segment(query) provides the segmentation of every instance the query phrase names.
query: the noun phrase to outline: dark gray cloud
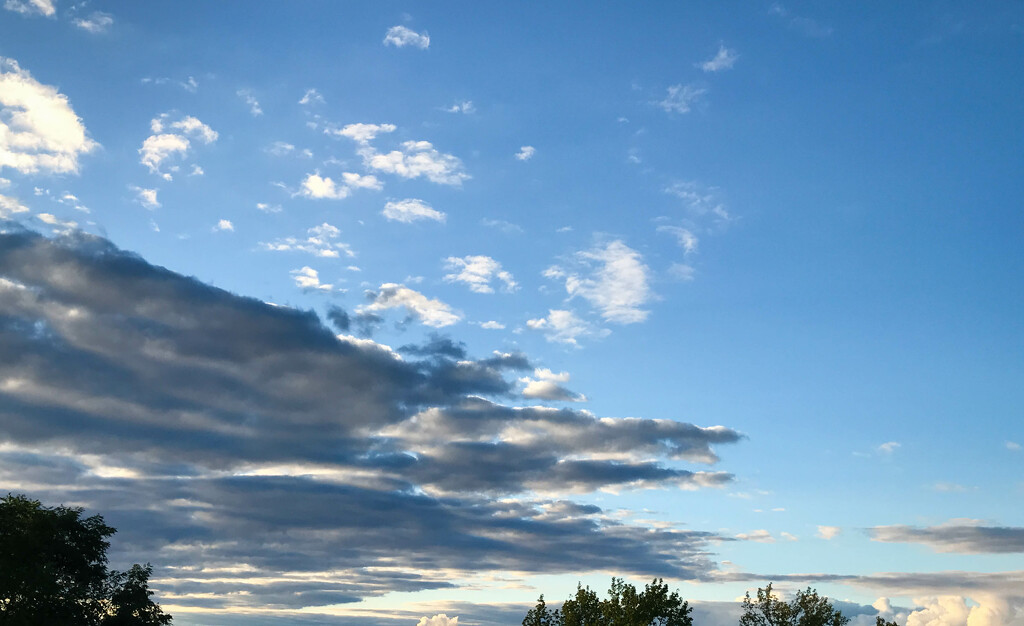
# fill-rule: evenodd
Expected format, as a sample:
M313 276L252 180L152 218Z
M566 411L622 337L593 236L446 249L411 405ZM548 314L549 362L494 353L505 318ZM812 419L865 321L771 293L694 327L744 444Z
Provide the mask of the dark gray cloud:
M112 550L113 564L152 560L158 567L156 585L179 605L299 607L348 602L389 592L440 588L449 585L447 571L579 572L601 570L680 578L704 578L713 568L707 550L723 538L711 533L658 530L616 522L595 506L537 499L527 493L588 491L611 486L699 487L720 485L732 478L726 472L692 471L681 463L715 463L714 445L738 442L740 435L727 427L702 427L670 420L599 418L585 412L541 407L515 408L498 403L517 395L511 373L532 367L524 354L499 354L472 360L461 343L440 336L402 350L406 357L370 340L340 339L314 314L238 296L155 266L96 237L77 235L54 241L26 231L0 234L0 480L49 503L76 502L104 515L120 532ZM339 331L354 322L339 308L328 315Z
M868 531L873 540L884 542L909 543L918 543L926 545L938 552L949 552L975 554L1019 553L1024 552L1024 527L1001 527L953 522L931 527L919 527L900 525L874 527Z

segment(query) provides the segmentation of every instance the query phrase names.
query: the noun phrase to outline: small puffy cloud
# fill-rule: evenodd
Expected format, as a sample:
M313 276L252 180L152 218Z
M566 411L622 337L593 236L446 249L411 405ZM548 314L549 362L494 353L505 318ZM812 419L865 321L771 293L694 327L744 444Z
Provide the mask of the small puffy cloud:
M428 49L430 42L430 36L425 32L420 34L404 26L398 25L389 28L383 41L384 45L391 45L400 48L410 46L422 49Z
M233 223L229 220L225 219L220 219L217 224L213 228L213 232L230 231L234 232L234 227Z
M506 327L505 325L496 321L491 320L480 324L480 327L484 329L499 330L505 329Z
M514 155L517 160L524 161L528 160L534 156L536 149L532 146L527 145L521 147L519 152Z
M462 101L464 102L454 104L444 109L446 112L468 114L474 113L476 109L472 101Z
M412 198L396 201L390 201L386 203L382 213L388 220L410 223L421 220L432 220L442 222L446 221L446 214L434 209L424 201L419 199Z
M361 315L368 314L375 314L397 308L403 308L413 317L417 318L425 325L436 328L446 327L455 324L461 320L461 316L450 308L448 304L436 299L430 299L421 293L400 284L388 283L382 285L378 291L367 293L371 300L370 304L358 308L356 312Z
M5 219L16 213L23 213L29 211L28 207L24 206L17 198L0 194L0 219Z
M346 172L342 172L342 179L349 188L362 189L381 190L383 186L380 180L372 175L360 175L356 173Z
M461 160L453 155L439 152L428 141L406 141L401 144L401 150L396 150L386 153L380 153L368 147L361 151L365 166L371 169L408 178L424 177L434 183L458 186L471 177L464 172Z
M665 232L675 237L686 255L696 253L699 241L698 238L691 230L677 226L667 225L662 225L657 228L657 232Z
M667 112L684 114L690 111L693 103L706 93L707 89L694 86L695 85L684 85L678 84L667 88L667 94L665 99L656 103L660 107Z
M24 174L45 173L78 173L79 157L94 150L99 145L87 136L86 130L65 96L54 87L39 83L13 59L0 57L0 168L9 167Z
M392 124L376 124L357 123L353 124L349 124L340 129L326 129L325 133L333 136L346 137L355 141L360 144L367 144L371 141L379 134L386 133L390 133L396 130L396 126Z
M458 626L459 617L448 618L447 614L441 613L443 614L438 614L432 617L427 617L425 616L420 619L416 626Z
M266 203L257 203L256 206L257 210L266 213L280 213L284 209L279 205L273 205Z
M1006 441L1005 444L1006 449L1015 452L1020 451L1022 448L1021 444L1013 441Z
M607 331L597 331L589 324L575 315L572 311L551 309L546 317L527 320L527 328L544 332L548 341L577 346L579 336L607 335Z
M72 21L77 27L94 34L103 34L109 31L114 21L112 16L107 13L97 11L90 14L88 18L77 18Z
M55 227L56 230L64 231L76 229L78 226L77 222L61 220L55 216L49 213L38 213L35 217L42 222L48 225Z
M338 258L343 254L350 258L355 256L349 245L338 241L341 231L337 227L325 222L308 229L306 238L287 237L278 239L271 242L260 242L260 247L265 250L282 252L295 251L307 253L322 258Z
M752 541L762 543L775 543L776 539L771 534L768 530L763 529L759 529L749 532L751 533L741 533L736 535L736 538L745 541Z
M162 167L165 162L175 156L184 157L192 146L190 138L209 145L218 139L218 133L194 116L188 116L168 124L169 114L164 114L151 120L150 126L153 134L146 138L138 151L141 156L140 162L148 167L151 173L157 174L166 180L172 180L171 173L162 171Z
M143 207L151 210L162 207L157 198L157 189L134 187L136 186L131 186L128 188L136 193L136 201L140 203Z
M876 451L881 454L893 454L902 445L898 442L890 441L879 445L876 447Z
M502 269L501 263L488 256L479 255L462 257L448 257L445 261L445 268L451 272L444 277L447 282L460 282L465 284L475 293L495 293L491 283L496 279L503 283L505 291L511 292L519 288L511 273Z
M197 118L192 116L187 116L179 120L170 124L170 127L194 138L198 139L204 143L209 144L217 140L218 133ZM151 128L153 123L162 124L163 120L167 116L163 116L151 123ZM159 132L155 128L153 132Z
M639 253L625 245L622 241L617 240L590 250L577 253L576 258L587 272L586 274L568 271L556 266L548 269L544 275L550 278L564 278L566 290L570 297L580 296L590 302L606 321L623 324L643 322L650 312L641 307L653 298L649 283L649 270Z
M364 176L354 173L344 172L341 177L343 182L338 183L329 177L322 177L318 173L308 174L302 182L296 195L314 199L343 199L349 196L354 188L370 189L379 190L382 186L379 180L371 175Z
M243 89L237 91L236 94L249 106L250 114L254 117L262 116L263 112L258 101L249 89Z
M326 103L323 97L314 87L306 91L303 96L298 102L301 105L322 104Z
M56 11L53 0L5 0L4 7L6 10L11 11L27 16L40 15L48 17L53 17Z
M568 382L571 376L566 372L554 373L550 369L539 368L534 370L534 376L520 378L519 382L525 385L522 393L523 397L553 401L583 402L587 399L584 395L575 393L567 389L563 384Z
M819 525L817 528L817 536L822 539L830 540L837 536L841 533L841 528L836 526Z
M699 67L706 72L716 72L731 69L739 57L738 53L734 50L726 48L724 45L720 45L718 52L713 58L700 64Z
M316 290L329 291L334 287L330 284L325 284L320 282L318 271L313 269L308 266L305 266L300 269L294 270L290 272L297 286L305 290Z

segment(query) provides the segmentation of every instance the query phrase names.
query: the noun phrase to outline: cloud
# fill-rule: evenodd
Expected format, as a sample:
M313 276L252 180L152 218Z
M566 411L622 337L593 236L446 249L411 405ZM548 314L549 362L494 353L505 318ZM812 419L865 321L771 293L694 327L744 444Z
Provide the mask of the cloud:
M217 224L213 228L213 232L224 231L234 231L234 226L232 222L226 219L220 219Z
M504 291L512 292L518 289L518 285L510 272L504 270L499 262L490 257L481 255L462 257L448 257L445 261L445 269L451 272L444 277L447 282L461 282L467 285L471 291L478 293L495 293L491 283L496 279L502 282Z
M741 540L762 543L775 543L776 541L775 537L773 537L769 531L762 529L752 531L749 533L741 533L736 535L736 538Z
M378 135L384 133L390 133L396 131L396 126L392 124L374 124L356 123L344 126L342 129L329 129L325 130L326 134L348 138L353 140L360 144L366 145Z
M576 259L588 273L584 274L569 271L557 266L548 269L544 274L550 278L564 278L566 290L570 298L580 296L597 309L606 321L622 324L643 322L650 312L640 308L653 298L649 283L649 269L638 252L628 247L620 239L576 254Z
M677 181L666 188L665 192L683 201L684 206L690 219L696 220L703 219L710 219L720 222L727 222L732 219L716 188L703 186L695 181Z
M282 252L295 251L307 253L322 258L338 258L343 255L350 258L355 257L355 253L348 244L336 241L340 235L340 229L324 221L324 223L307 229L307 237L303 238L289 237L277 239L271 242L260 242L259 246L265 250Z
M530 159L535 155L536 149L532 146L522 146L519 152L515 154L515 159L522 161L526 161Z
M876 451L881 454L889 455L894 453L901 445L899 442L891 441L890 442L886 442L877 446Z
M30 210L16 198L9 196L0 194L0 219L7 219L12 215L18 213L23 213Z
M684 85L678 84L667 88L667 94L664 100L655 103L667 112L683 114L690 112L692 105L706 93L708 89L691 85Z
M35 217L39 220L48 225L53 227L54 232L62 233L68 231L78 228L78 223L74 221L68 221L62 220L49 213L38 213Z
M136 193L136 201L140 203L144 208L152 210L161 207L161 203L158 201L157 196L158 189L146 188L142 188L134 186L130 186L128 188Z
M463 171L462 161L455 156L437 151L429 141L406 141L401 144L401 150L394 150L385 154L377 152L368 146L361 151L365 166L371 169L400 176L407 179L424 177L434 183L457 186L461 186L462 182L471 177Z
M338 185L334 180L329 177L322 177L317 173L312 174L307 174L306 178L302 181L298 195L315 199L344 199L350 195L351 190L348 186L342 185Z
M583 402L588 399L583 395L575 393L564 387L561 383L567 383L570 377L567 372L555 373L545 368L539 368L534 371L534 378L524 377L518 380L525 385L522 393L523 397L554 401Z
M306 91L303 96L298 102L301 105L325 104L325 100L321 94L314 88L311 88Z
M263 115L263 112L258 101L249 89L241 89L235 93L250 107L250 113L253 117L257 117Z
M289 154L295 150L295 146L286 142L280 141L275 141L270 146L265 149L266 152L274 156L284 156Z
M425 616L420 619L416 626L458 626L459 617L450 618L445 614L442 613L429 618Z
M1006 449L1015 452L1020 451L1022 448L1021 444L1011 441L1006 441L1005 444Z
M1007 527L985 526L975 520L954 519L944 524L925 528L900 525L874 527L868 531L872 539L879 542L920 543L928 546L937 552L971 554L1003 554L1024 552L1024 527Z
M699 241L696 235L688 229L676 226L666 225L658 226L657 231L668 233L675 237L687 256L696 252Z
M0 57L0 168L9 167L24 174L47 173L77 173L79 169L79 157L96 149L99 145L89 137L80 119L71 107L67 97L53 87L39 83L13 59ZM47 2L38 2L35 6L53 5Z
M428 204L420 199L411 198L397 201L388 201L381 213L389 220L410 223L422 220L431 220L441 222L446 221L446 214L434 209Z
M595 329L591 325L576 316L572 311L551 309L546 317L528 320L526 324L530 329L543 331L548 341L578 346L578 338L586 336L606 336L609 332Z
M831 540L840 534L842 529L840 527L820 525L817 528L817 536L822 539Z
M480 323L480 327L484 329L495 330L501 330L506 328L504 324L492 320L486 322Z
M97 11L90 14L88 18L77 18L73 20L74 25L92 34L105 34L109 31L114 22L111 14Z
M794 15L780 3L774 3L769 10L769 14L776 16L782 19L788 28L804 36L811 38L826 38L832 35L833 31L832 27L821 23L813 19Z
M734 50L726 48L724 45L720 45L718 52L713 58L700 64L699 67L706 72L716 72L731 69L739 57L738 53Z
M218 133L197 118L190 116L186 116L176 121L168 123L169 114L164 114L151 120L150 126L153 134L146 138L138 151L141 156L140 162L148 167L151 173L157 174L166 180L172 180L172 174L161 170L164 162L176 156L183 157L188 153L192 145L189 137L205 144L210 144L218 140ZM163 132L168 130L176 130L181 132ZM178 169L174 166L172 172Z
M417 318L425 325L436 328L446 327L454 324L461 320L461 315L453 311L450 306L436 299L429 299L421 293L399 284L391 283L381 284L380 289L376 292L368 292L371 303L357 308L357 313L377 313L396 308L403 308L413 317Z
M53 0L5 0L4 7L6 10L15 12L25 16L42 15L42 16L51 17L55 16L56 11Z
M507 221L485 218L480 220L480 224L486 227L498 229L507 234L521 234L526 231L521 226Z
M462 101L464 102L454 104L444 109L447 112L452 113L473 114L476 110L472 101Z
M294 270L290 272L297 286L305 290L317 290L330 291L334 287L330 284L325 284L320 282L318 271L313 269L308 266L305 266L300 269Z
M401 356L383 344L337 335L313 313L241 297L152 265L100 238L79 233L54 239L19 231L0 235L0 398L0 483L13 492L27 490L48 503L72 502L101 513L118 529L119 559L157 563L160 588L178 606L254 610L271 605L283 610L350 602L394 592L452 587L453 581L484 572L571 573L614 571L631 575L700 578L714 570L707 554L716 542L731 540L714 533L627 523L594 506L577 506L571 515L541 493L568 493L634 486L689 489L722 486L733 479L727 472L683 470L678 463L713 463L716 446L739 442L740 434L721 426L704 427L670 420L598 417L578 410L504 406L500 400L517 396L511 373L530 366L522 354L456 358L458 342L436 342ZM380 310L399 306L423 310L423 302L397 285L384 285L371 302ZM304 268L294 275L310 278L321 279Z
M383 41L384 45L391 45L400 48L410 46L421 49L428 49L430 42L430 36L425 32L420 34L404 26L398 25L389 28Z

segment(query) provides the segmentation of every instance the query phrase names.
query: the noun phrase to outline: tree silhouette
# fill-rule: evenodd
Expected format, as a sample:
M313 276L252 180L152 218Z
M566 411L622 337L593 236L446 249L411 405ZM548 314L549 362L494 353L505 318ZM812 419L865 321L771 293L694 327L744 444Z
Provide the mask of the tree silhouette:
M602 601L593 590L578 585L576 595L565 601L560 609L548 609L542 595L535 608L531 609L523 621L523 626L692 626L691 609L687 602L683 601L677 592L669 593L667 584L661 579L657 579L646 585L644 591L638 592L636 588L619 578L612 578L608 599Z
M798 591L794 599L787 603L783 601L773 593L771 582L764 588L758 588L756 601L751 598L749 592L745 596L743 603L743 613L739 622L740 626L844 626L851 620L833 608L827 597L823 597L809 587L803 591Z

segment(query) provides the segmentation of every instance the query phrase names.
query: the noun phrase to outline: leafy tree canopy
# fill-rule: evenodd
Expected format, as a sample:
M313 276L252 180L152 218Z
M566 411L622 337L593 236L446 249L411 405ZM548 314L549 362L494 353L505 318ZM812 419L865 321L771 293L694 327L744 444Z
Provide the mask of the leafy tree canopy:
M523 626L692 626L691 609L675 590L669 594L668 585L661 579L655 579L640 592L633 586L618 578L613 578L607 599L602 600L588 587L578 586L575 596L565 601L560 609L548 609L542 594L535 607L528 612L522 623Z
M0 498L0 624L10 625L69 624L84 626L146 626L171 624L171 616L166 614L151 599L147 583L153 567L136 565L126 572L108 571L106 551L110 545L107 539L116 532L98 515L82 518L83 509L60 506L52 508L21 495Z
M794 599L787 603L783 601L773 593L771 582L767 587L758 589L756 600L747 593L743 602L743 614L739 621L740 626L844 626L851 620L833 608L827 597L823 597L809 587L803 591L798 591Z

